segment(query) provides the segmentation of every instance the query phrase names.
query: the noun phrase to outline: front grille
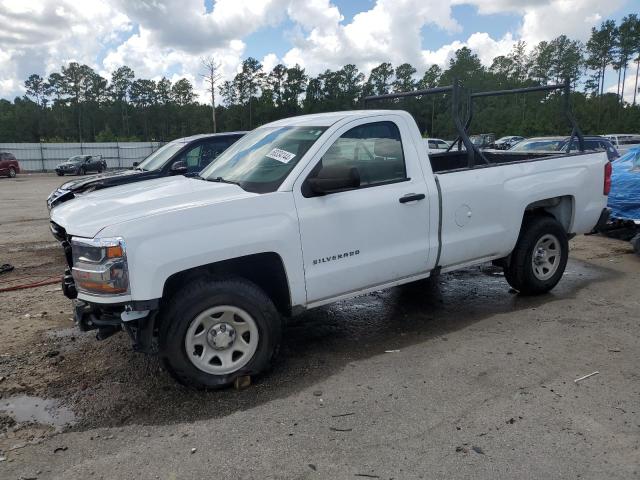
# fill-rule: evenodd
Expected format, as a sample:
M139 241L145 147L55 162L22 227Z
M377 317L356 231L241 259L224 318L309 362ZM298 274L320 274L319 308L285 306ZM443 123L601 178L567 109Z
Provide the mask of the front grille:
M65 229L59 225L52 221L50 223L50 229L53 235L61 244L63 248L68 266L71 269L73 266L73 261L71 243L71 237L67 234Z
M65 229L59 225L52 221L50 221L50 229L53 235L58 241L62 242L67 240L67 235Z

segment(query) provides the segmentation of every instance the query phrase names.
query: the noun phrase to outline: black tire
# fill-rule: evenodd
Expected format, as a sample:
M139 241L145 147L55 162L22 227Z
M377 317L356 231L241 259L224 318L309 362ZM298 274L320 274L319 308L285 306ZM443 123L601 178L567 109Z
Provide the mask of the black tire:
M16 171L14 167L10 167L9 170L8 174L9 178L15 178L16 176Z
M64 174L63 172L57 171L56 170L56 174L59 176L63 176Z
M86 171L84 167L80 167L78 170L78 175L84 176L86 173Z
M560 280L564 272L568 258L568 240L566 232L560 223L552 217L544 216L532 216L525 218L517 243L504 269L505 277L510 285L524 295L536 295L548 292L555 287ZM538 255L534 250L539 241L544 238L556 238L559 251L556 262L553 263L555 270L551 270L547 273L555 272L546 278L534 270L534 256Z
M199 389L218 389L232 384L237 377L249 375L255 376L268 370L279 349L281 337L281 317L270 298L257 286L251 282L240 278L231 277L203 278L190 282L173 294L164 306L160 321L159 338L160 355L168 371L179 383ZM221 375L216 375L206 372L195 366L188 357L185 345L185 336L196 317L207 309L222 305L229 305L242 309L252 317L258 329L258 343L255 352L247 364L235 371Z

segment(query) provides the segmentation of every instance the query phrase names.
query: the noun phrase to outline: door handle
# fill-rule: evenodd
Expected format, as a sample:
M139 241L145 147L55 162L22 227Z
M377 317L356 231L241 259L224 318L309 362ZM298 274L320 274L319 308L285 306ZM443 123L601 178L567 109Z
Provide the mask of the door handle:
M405 195L399 199L399 203L404 203L422 200L423 199L425 199L425 194L419 194L412 193Z

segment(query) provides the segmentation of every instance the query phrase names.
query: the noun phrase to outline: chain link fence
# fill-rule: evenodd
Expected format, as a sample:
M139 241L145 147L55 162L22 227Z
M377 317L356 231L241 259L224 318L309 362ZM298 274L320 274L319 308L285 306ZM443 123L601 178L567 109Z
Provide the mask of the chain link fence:
M133 163L141 161L162 146L164 142L104 142L102 143L0 143L0 152L12 153L20 163L21 171L44 172L54 170L56 165L75 155L101 155L107 163L108 168L116 169L132 167Z

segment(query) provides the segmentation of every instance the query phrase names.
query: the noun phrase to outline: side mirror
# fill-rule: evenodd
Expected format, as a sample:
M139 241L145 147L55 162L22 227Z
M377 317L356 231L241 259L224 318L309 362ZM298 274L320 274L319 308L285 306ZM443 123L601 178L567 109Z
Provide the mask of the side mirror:
M187 165L184 161L180 160L173 163L171 167L170 171L172 175L181 175L187 173L188 169Z
M133 162L132 166L135 167L137 167L139 164L139 162L135 161L137 162Z
M357 188L360 186L360 177L358 169L354 167L340 166L322 167L315 177L309 178L305 181L312 193L316 195L323 195L330 193L348 189Z

